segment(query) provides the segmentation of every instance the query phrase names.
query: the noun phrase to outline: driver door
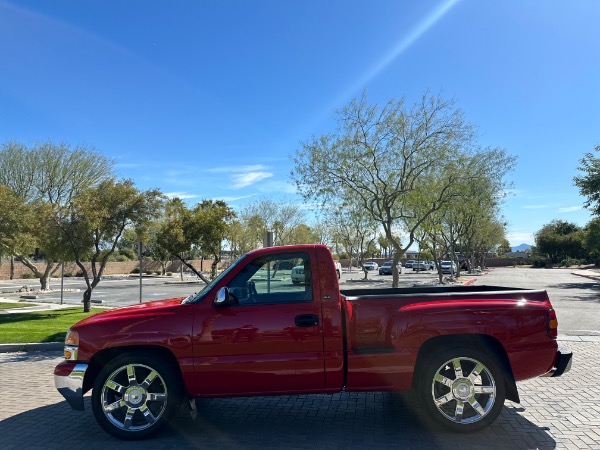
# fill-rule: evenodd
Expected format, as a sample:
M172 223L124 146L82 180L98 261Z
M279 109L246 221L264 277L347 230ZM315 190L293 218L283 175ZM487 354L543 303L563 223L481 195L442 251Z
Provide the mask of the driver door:
M261 256L249 261L228 284L229 294L235 298L236 304L232 306L203 308L204 314L198 314L194 328L195 369L201 394L208 395L315 392L324 389L324 377L323 329L317 283L313 283L315 268L308 252L285 252L280 254Z

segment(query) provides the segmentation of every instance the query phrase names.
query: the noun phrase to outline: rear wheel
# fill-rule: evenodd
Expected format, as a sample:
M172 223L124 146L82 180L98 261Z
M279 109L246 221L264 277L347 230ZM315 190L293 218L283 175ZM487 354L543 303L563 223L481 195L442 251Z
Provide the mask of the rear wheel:
M149 437L165 426L180 406L183 391L179 377L169 362L159 357L144 353L129 353L118 356L102 369L95 381L92 396L92 407L95 418L103 429L110 434L122 439L140 439Z
M473 432L489 426L500 414L505 400L505 381L499 365L495 359L487 354L468 347L442 349L429 357L419 374L417 389L417 396L426 414L425 420L455 432Z

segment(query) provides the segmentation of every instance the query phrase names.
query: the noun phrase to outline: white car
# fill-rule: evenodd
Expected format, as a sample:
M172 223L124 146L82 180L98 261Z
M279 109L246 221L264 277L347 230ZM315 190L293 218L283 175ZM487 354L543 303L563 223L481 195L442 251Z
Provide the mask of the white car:
M299 265L301 266L296 266L292 268L291 273L291 279L293 284L297 285L306 282L305 275L304 265ZM341 277L342 268L341 264L337 261L335 261L336 272L339 280Z
M341 263L338 261L334 261L335 267L336 267L336 271L338 279L342 278L341 277L342 269Z
M368 261L362 264L363 269L367 270L368 271L373 270L377 270L379 267L377 263L373 261Z
M305 266L301 265L300 266L296 266L292 268L291 273L291 279L293 284L297 285L301 283L305 283L305 274L304 267Z
M441 264L441 269L442 273L448 273L452 274L457 272L456 264L452 261L442 261Z
M393 261L387 261L382 264L379 268L379 275L392 275L393 273ZM398 273L401 274L402 272L402 264L399 262L397 266L398 270Z
M427 261L420 261L412 264L412 267L413 271L426 271L430 269L430 266Z

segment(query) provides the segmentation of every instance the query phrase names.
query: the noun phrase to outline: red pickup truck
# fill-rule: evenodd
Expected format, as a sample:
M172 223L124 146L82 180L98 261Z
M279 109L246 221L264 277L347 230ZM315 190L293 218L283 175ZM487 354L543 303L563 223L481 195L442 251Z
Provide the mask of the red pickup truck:
M164 426L186 399L193 408L195 398L206 397L325 393L345 391L402 391L414 389L427 419L450 430L462 432L479 430L495 420L507 399L519 402L516 381L543 375L558 376L570 369L572 353L557 347L557 317L545 291L486 286L418 287L390 289L363 289L340 291L336 269L330 250L324 245L299 245L255 250L241 257L196 295L136 305L100 313L75 324L66 335L65 359L54 371L56 387L74 409L84 410L83 394L92 388L91 406L98 423L109 433L123 439L146 438ZM304 278L300 284L291 282L291 271L273 268L303 266Z

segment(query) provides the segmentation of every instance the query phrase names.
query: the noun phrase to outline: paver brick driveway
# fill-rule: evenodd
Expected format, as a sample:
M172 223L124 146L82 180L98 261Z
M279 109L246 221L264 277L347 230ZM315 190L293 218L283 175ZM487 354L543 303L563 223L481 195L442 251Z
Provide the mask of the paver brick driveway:
M194 422L182 415L173 426L155 438L145 441L126 442L117 440L104 433L94 421L88 398L85 412L73 412L55 389L53 381L53 368L61 359L59 352L0 354L0 449L64 449L68 448L103 449L121 448L146 450L171 448L186 449L206 448L217 449L285 448L317 449L388 448L449 449L526 449L579 448L600 449L600 342L562 342L564 346L572 349L575 355L572 370L560 378L539 378L519 383L522 405L507 403L499 419L489 428L476 434L462 435L428 431L415 418L417 408L411 394L370 393L217 399L203 399L198 402L198 418Z

